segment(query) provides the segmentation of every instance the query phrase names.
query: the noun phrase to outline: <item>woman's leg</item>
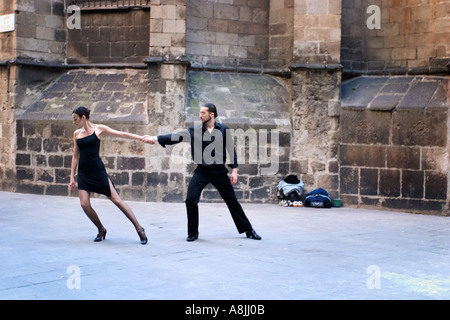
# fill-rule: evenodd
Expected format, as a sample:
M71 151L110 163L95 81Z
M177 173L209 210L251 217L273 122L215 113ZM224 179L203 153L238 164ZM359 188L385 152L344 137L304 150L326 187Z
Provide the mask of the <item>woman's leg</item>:
M121 199L113 185L112 184L110 179L109 181L111 192L111 196L110 200L120 209L133 224L136 229L137 232L139 233L143 228L139 223L136 218L132 210L126 202Z
M99 233L105 232L106 230L102 224L97 214L93 208L92 207L90 201L90 194L88 191L82 190L78 190L81 206L88 217L95 225L98 229Z

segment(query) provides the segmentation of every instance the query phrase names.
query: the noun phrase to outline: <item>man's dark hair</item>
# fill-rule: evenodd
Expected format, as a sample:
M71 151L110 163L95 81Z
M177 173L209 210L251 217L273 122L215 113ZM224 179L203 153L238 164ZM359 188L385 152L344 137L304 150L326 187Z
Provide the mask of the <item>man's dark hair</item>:
M215 105L211 103L207 103L203 105L203 107L207 107L209 112L214 114L214 118L217 118L218 116L217 109Z

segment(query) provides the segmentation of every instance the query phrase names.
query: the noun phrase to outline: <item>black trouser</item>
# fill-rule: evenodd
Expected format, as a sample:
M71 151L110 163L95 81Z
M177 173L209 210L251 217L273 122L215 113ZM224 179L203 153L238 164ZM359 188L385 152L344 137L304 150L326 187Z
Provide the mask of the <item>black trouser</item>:
M241 233L252 230L252 227L236 197L233 186L231 184L230 179L227 173L211 173L195 172L189 184L188 189L186 203L188 223L188 235L193 236L198 233L199 217L198 205L201 193L208 183L210 183L214 185L227 205L239 233Z

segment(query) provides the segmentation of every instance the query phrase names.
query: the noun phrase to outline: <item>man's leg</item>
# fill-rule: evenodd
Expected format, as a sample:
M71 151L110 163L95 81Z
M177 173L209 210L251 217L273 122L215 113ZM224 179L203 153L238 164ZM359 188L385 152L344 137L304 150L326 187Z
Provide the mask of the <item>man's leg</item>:
M201 193L205 186L210 182L207 176L203 175L204 174L194 172L194 174L189 183L187 194L187 197L185 201L187 211L188 229L188 241L193 241L198 234L199 216L198 205L200 198Z
M244 211L238 201L233 187L227 174L217 174L212 182L219 192L221 196L224 200L232 216L234 222L237 228L239 233L247 232L253 229L251 224L246 216Z

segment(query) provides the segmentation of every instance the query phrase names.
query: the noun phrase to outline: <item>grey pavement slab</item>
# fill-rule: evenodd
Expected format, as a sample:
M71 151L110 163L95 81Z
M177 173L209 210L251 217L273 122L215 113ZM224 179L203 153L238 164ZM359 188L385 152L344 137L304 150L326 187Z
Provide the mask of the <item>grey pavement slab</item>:
M394 212L343 208L322 209L304 208L285 208L272 204L242 204L256 231L264 238L260 241L250 240L237 232L224 203L200 203L200 239L194 242L186 242L186 216L184 203L128 202L148 234L149 244L142 246L132 225L108 199L93 199L92 203L108 231L106 240L99 243L93 243L97 230L83 213L77 198L30 195L0 192L0 299L147 299L170 300L184 299L281 300L316 299L450 299L450 218Z

